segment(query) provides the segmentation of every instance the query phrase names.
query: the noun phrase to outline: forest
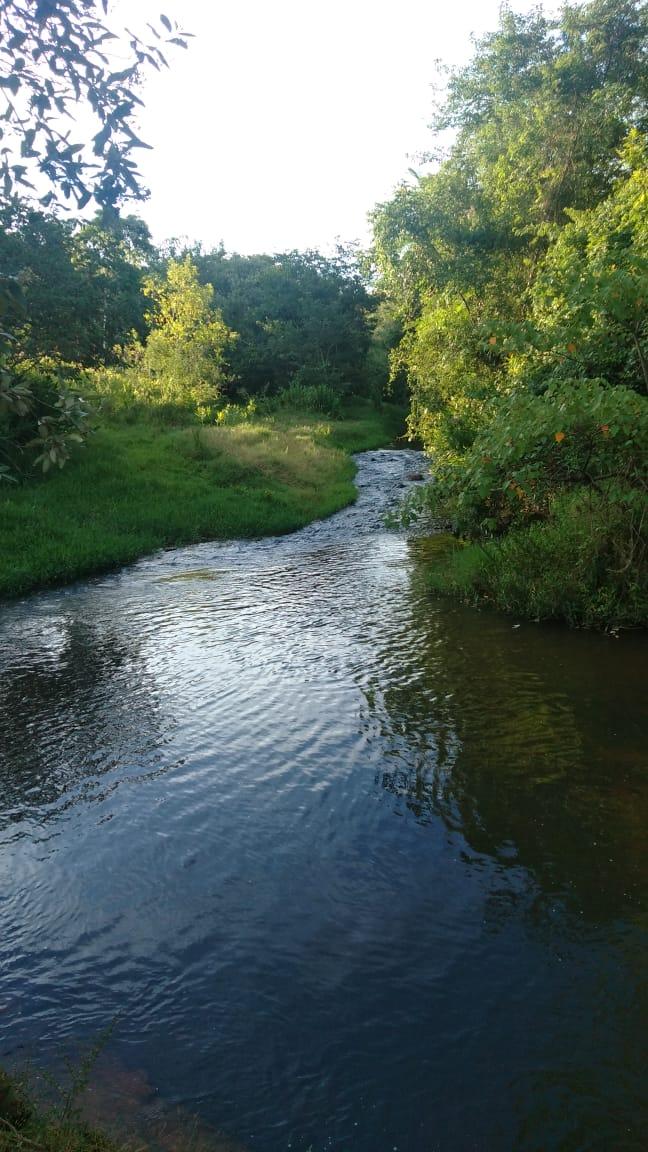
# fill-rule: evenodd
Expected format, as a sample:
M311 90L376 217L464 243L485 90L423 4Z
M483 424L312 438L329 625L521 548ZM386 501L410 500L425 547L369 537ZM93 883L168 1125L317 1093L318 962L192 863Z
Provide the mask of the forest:
M284 530L339 505L350 493L304 508L304 488L288 516L259 503L248 521L223 514L224 477L239 484L260 468L260 492L268 488L261 444L289 437L280 484L322 490L321 476L310 485L296 428L310 418L320 447L360 448L390 441L406 405L408 436L429 454L431 479L402 514L451 528L447 549L430 569L430 589L525 616L611 630L647 623L648 296L648 223L646 6L638 0L592 0L551 18L539 8L523 16L504 6L499 28L477 43L469 65L448 74L431 126L430 153L387 202L372 209L373 247L244 255L176 240L155 246L143 219L122 206L139 194L130 157L132 105L121 96L94 147L119 170L91 190L76 144L55 154L39 102L20 147L49 178L54 191L39 200L28 194L25 164L4 164L0 243L1 286L0 469L5 592L16 592L131 558L153 546L222 534ZM135 507L157 478L163 480L165 509L179 502L186 509L162 535L140 518L100 524L103 504ZM25 29L15 26L5 47L10 99L25 81ZM80 487L90 495L98 538L89 542L88 504L74 506ZM90 39L69 58L70 75L97 50ZM59 541L35 556L33 538L44 534ZM159 64L148 48L136 45L137 62ZM106 152L107 127L127 128ZM61 193L75 203L78 211L61 210ZM78 215L93 194L95 214ZM202 506L220 498L218 516ZM117 78L128 93L131 76Z

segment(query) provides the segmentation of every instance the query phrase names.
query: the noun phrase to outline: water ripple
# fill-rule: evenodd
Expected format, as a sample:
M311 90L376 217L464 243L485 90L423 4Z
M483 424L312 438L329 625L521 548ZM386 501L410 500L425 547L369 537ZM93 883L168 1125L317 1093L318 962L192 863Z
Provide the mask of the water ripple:
M642 1127L636 1100L644 1030L633 1004L644 937L646 775L639 644L523 626L433 600L426 587L426 542L384 527L384 515L422 467L418 453L387 451L360 457L358 502L336 516L282 539L212 543L156 554L120 572L5 606L0 621L0 1055L30 1054L55 1066L66 1043L89 1041L116 1018L109 1074L133 1091L182 1107L262 1152L333 1148L364 1152L571 1149L616 1146ZM557 1084L571 1085L568 1108Z

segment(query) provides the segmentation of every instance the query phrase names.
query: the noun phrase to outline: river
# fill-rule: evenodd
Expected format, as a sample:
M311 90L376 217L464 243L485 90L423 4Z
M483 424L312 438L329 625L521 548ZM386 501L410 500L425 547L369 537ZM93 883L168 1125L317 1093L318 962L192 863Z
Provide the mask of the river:
M430 596L424 577L431 542L384 526L383 518L421 462L414 452L380 451L359 456L357 504L284 539L212 544L161 553L115 573L4 605L0 617L0 1061L57 1067L67 1049L90 1043L113 1021L107 1054L126 1082L142 1082L161 1108L195 1116L253 1152L582 1152L644 1149L648 1122L642 1076L646 1059L646 724L643 638L580 634L466 609Z

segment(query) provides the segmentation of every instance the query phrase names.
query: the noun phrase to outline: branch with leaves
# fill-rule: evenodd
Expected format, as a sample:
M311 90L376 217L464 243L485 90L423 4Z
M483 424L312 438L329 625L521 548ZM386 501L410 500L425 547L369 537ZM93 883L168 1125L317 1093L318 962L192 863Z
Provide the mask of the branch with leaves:
M42 205L67 201L82 209L93 197L100 206L115 207L128 198L143 199L146 195L132 153L147 146L136 131L136 115L143 102L137 92L145 70L166 68L168 46L186 47L188 35L162 13L158 25L148 24L145 39L126 28L118 34L103 23L109 0L5 0L0 6L0 200L26 191L39 197ZM80 107L92 114L95 129L89 142L74 122Z

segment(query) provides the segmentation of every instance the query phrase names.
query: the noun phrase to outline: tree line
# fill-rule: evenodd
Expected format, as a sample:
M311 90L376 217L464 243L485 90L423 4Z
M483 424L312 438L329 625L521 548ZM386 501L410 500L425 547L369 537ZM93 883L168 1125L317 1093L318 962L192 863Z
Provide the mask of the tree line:
M313 251L250 256L171 245L171 253L154 245L145 222L138 217L100 210L90 222L64 218L14 199L0 210L0 268L6 284L16 285L16 295L5 295L5 325L11 333L4 350L4 411L0 418L0 465L8 478L28 471L35 458L46 470L67 460L71 444L88 430L88 411L71 398L79 394L99 396L106 410L152 407L177 417L210 419L224 406L282 399L334 414L345 396L377 396L386 378L388 349L375 317L378 299L369 289L356 251L339 249L332 257Z
M383 288L405 332L392 356L393 372L406 375L411 394L410 426L432 455L434 479L424 498L429 507L448 517L459 535L480 544L454 560L454 583L472 596L541 616L561 613L579 621L646 619L646 525L648 521L648 145L648 8L641 0L593 0L585 4L565 4L559 16L551 19L538 8L523 16L504 6L499 28L478 43L471 63L448 76L446 94L432 125L436 133L453 131L453 143L424 174L402 186L374 212L374 256Z

